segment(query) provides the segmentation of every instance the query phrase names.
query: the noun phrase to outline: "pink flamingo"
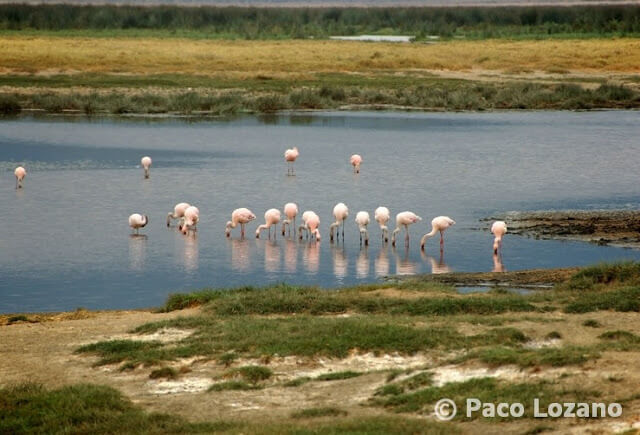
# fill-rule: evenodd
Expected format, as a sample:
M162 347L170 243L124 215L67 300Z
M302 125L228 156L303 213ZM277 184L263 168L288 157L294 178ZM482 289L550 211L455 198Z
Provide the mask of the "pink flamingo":
M186 235L191 228L195 232L197 230L196 226L199 221L199 209L194 206L189 206L185 211L183 216L180 222L179 229L182 233Z
M294 203L287 203L284 207L284 214L287 218L282 221L282 236L286 235L285 234L285 227L289 226L288 227L289 234L291 233L291 229L293 224L294 236L295 234L296 217L298 213L298 206Z
M414 213L409 211L405 211L397 214L396 217L396 227L392 234L392 246L395 246L396 235L400 232L402 226L405 228L405 245L409 245L409 231L408 226L422 220L422 218L418 216Z
M231 229L235 228L239 223L241 227L241 238L244 238L245 234L245 225L249 222L255 219L256 217L249 209L245 208L238 208L232 212L231 221L228 221L226 225L226 230L225 232L227 237L230 237L231 233Z
M359 154L355 154L350 157L350 162L353 167L354 171L354 173L359 173L360 171L360 166L362 162L362 158Z
M428 233L423 236L421 240L421 249L424 250L427 239L432 237L438 232L440 232L440 250L442 253L444 246L444 242L443 235L445 230L457 223L452 219L446 216L438 216L432 220L432 230Z
M306 222L307 229L312 236L315 235L317 241L320 242L321 238L319 230L320 220L317 214L313 212L310 213L313 213L309 215Z
M148 156L144 156L141 160L141 164L144 170L144 178L148 180L150 173L150 168L152 163L152 159Z
M365 211L361 211L356 214L355 221L359 227L360 239L360 245L363 241L363 234L364 236L364 241L365 245L368 245L369 240L367 227L370 221L369 213Z
M260 225L256 230L256 238L260 238L260 231L263 229L268 229L269 233L268 237L270 240L271 234L271 227L275 225L274 232L274 239L277 231L277 225L281 219L281 212L277 209L273 208L266 211L264 215L265 220L265 224Z
M390 212L388 208L380 206L376 209L374 213L374 218L379 225L382 233L382 237L385 242L388 242L388 229L387 224L390 219Z
M22 183L26 175L26 171L24 167L20 166L15 169L14 173L16 180L16 189L22 188Z
M305 211L302 215L302 225L300 225L298 229L299 235L299 239L302 239L303 233L303 231L306 231L306 235L308 238L309 234L309 229L307 225L307 221L311 216L315 214L313 211Z
M491 227L491 232L495 237L493 245L493 252L497 255L499 250L502 246L502 240L503 236L507 233L507 224L503 221L495 221Z
M169 212L167 216L167 220L166 222L168 228L170 225L172 220L179 219L180 219L184 216L185 212L190 206L190 204L183 202L181 203L175 204L173 213Z
M143 228L144 227L148 224L149 220L147 216L136 213L129 216L128 221L129 225L132 229L136 231L136 234L139 234L139 228Z
M344 223L348 216L348 207L343 203L337 203L333 210L333 214L336 221L330 225L330 240L333 241L334 237L334 228L340 227L342 224L342 237L344 242ZM336 228L336 238L339 238L339 233Z
M298 157L299 156L299 152L297 147L293 147L292 149L287 149L284 154L285 160L286 161L288 166L288 170L287 175L295 175L294 167L294 163Z

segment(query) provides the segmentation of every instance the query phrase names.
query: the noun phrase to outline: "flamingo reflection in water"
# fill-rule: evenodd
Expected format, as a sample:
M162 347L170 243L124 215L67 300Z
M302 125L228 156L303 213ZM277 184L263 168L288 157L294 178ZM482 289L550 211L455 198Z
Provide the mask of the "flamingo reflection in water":
M395 248L392 249L396 257L396 275L413 275L417 273L418 269L417 263L413 262L409 259L409 246L405 245L404 251L402 256L400 256Z
M334 273L335 277L340 279L346 277L348 272L348 260L345 253L344 247L340 247L332 244L332 253L333 265Z
M285 240L284 257L284 267L287 272L291 273L295 273L297 268L298 244L295 240Z
M245 239L230 239L229 242L231 246L231 268L236 271L243 272L248 271L250 266L249 247L249 241Z
M303 261L305 268L307 272L313 274L317 273L319 268L320 254L320 244L311 242L306 245L303 252Z
M196 233L191 232L187 236L182 238L183 240L183 253L182 257L185 270L190 272L198 269L199 263L199 258L198 239Z
M388 250L383 246L380 250L374 262L374 266L375 272L376 277L387 276L389 275L389 265Z
M438 260L432 256L426 255L424 251L421 251L421 255L424 260L430 264L432 274L438 274L449 273L453 270L445 263L444 258L443 252L441 250L440 255Z
M266 240L264 246L264 266L265 272L275 273L279 271L280 265L280 248L275 240Z
M368 247L365 246L363 249L361 249L358 257L356 261L356 274L357 278L364 278L368 277L370 265L369 264Z
M131 270L140 271L144 269L146 257L146 253L147 235L131 234L129 238L129 265Z

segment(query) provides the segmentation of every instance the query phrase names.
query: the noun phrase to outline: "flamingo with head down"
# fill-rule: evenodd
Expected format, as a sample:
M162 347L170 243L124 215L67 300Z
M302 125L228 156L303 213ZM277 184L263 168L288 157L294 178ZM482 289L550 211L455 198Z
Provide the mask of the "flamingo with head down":
M26 175L26 171L24 167L20 166L15 169L14 173L16 180L16 189L22 188L22 183Z
M307 230L311 235L316 237L316 241L321 242L321 236L319 230L320 221L319 217L315 212L311 212L306 221Z
M144 171L144 179L148 179L150 175L150 168L152 164L152 159L148 156L146 156L141 159L141 166L143 167Z
M353 167L354 173L359 173L360 171L360 166L362 162L362 158L359 154L355 154L350 157L350 162Z
M423 236L421 240L421 249L424 250L427 239L432 238L438 231L440 234L440 251L442 252L444 248L444 242L443 235L445 230L457 223L452 219L446 216L438 216L432 220L432 230L428 233Z
M495 237L493 245L493 252L497 255L499 251L502 247L502 240L504 236L507 232L507 224L503 221L495 221L491 227L491 232Z
M339 233L337 229L339 227L342 225L342 237L344 243L344 223L348 216L348 207L343 203L337 203L333 210L333 214L336 221L330 225L330 240L333 241L334 237L334 228L336 228L336 233L336 237L339 238Z
M241 228L241 238L244 238L245 234L245 225L249 222L255 219L256 217L249 209L245 208L238 208L232 212L231 221L227 221L225 233L227 237L230 237L232 229L237 227L238 223Z
M389 233L388 229L387 224L390 219L390 212L388 208L384 207L378 207L374 213L374 218L379 225L382 233L382 237L385 242L388 242L388 233Z
M186 209L182 218L180 222L179 229L182 233L186 235L189 230L197 231L197 227L196 226L199 221L199 210L196 206L191 206Z
M392 245L395 246L396 235L400 232L402 227L406 228L405 229L405 245L409 246L409 225L413 224L422 220L422 218L418 216L414 213L410 211L407 211L396 214L396 227L392 234Z
M181 203L175 204L173 213L171 212L168 213L166 222L168 228L170 225L172 220L180 219L185 216L184 215L185 211L190 207L190 204L183 202Z
M287 149L284 154L285 161L287 162L287 175L295 175L294 167L294 163L298 157L299 156L299 152L297 147L293 147L292 149Z
M367 227L370 222L369 212L364 211L359 211L356 216L355 221L359 228L360 238L360 244L362 244L364 238L364 245L368 245L369 240Z
M284 207L284 214L287 218L282 221L282 236L286 235L285 234L285 227L289 226L288 227L289 235L291 232L291 228L293 228L295 234L296 217L298 213L298 206L294 203L287 203Z
M268 238L270 239L271 235L271 227L275 225L274 232L274 239L277 231L277 225L281 219L281 212L277 209L273 208L266 211L264 215L265 220L265 224L260 225L256 230L256 238L260 238L260 233L262 229L267 229L269 232Z

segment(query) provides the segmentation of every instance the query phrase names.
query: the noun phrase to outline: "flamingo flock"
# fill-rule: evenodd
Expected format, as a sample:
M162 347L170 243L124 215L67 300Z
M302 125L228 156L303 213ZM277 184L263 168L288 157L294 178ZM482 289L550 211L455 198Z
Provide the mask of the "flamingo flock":
M281 224L281 236L295 237L297 231L299 240L305 237L321 241L320 218L316 212L308 210L302 214L302 224L296 228L296 219L299 211L297 203L289 202L284 205L282 213L278 208L268 209L264 214L264 223L259 225L254 233L259 239L263 229L268 231L268 239L276 238L278 225ZM200 213L197 207L186 202L180 202L167 214L166 221L167 228L177 219L179 231L183 233L196 232ZM329 236L331 243L335 239L339 242L341 234L343 245L345 240L345 227L349 214L349 210L345 203L339 202L333 209L334 220L329 227ZM423 235L420 241L421 251L425 252L427 239L440 234L440 254L444 252L444 232L457 223L448 216L437 216L431 220L431 231ZM391 244L395 246L399 233L404 229L406 247L410 244L409 226L421 222L422 218L411 211L404 211L396 214L396 226L391 235ZM244 239L246 226L257 217L249 208L237 208L231 214L231 220L226 223L225 231L226 237L230 238L232 230L240 226L240 237ZM501 264L500 260L503 238L507 231L507 224L503 221L494 221L489 231L494 235L493 250L495 264ZM374 210L374 220L379 224L382 243L387 243L389 239L388 224L392 216L388 207L380 206ZM355 221L358 228L360 244L368 245L370 216L366 210L356 212ZM146 227L149 221L148 216L140 213L133 213L128 218L129 227L138 235L140 229ZM287 176L295 175L294 164L300 154L297 146L285 151L284 156L287 167ZM19 166L15 169L16 189L21 189L27 173L24 167ZM349 160L355 174L359 174L363 158L358 154L353 154ZM145 155L141 160L145 180L149 178L152 161L151 157ZM496 266L494 270L501 270Z

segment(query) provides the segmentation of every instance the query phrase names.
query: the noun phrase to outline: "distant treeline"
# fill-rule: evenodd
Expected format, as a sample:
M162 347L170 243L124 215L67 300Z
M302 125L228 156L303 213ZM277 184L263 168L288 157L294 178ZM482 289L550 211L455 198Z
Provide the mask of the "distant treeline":
M422 38L432 35L447 37L463 36L473 38L560 35L620 35L640 33L640 5L614 5L557 7L543 6L519 7L475 7L453 8L411 7L387 8L258 8L252 7L108 6L43 5L1 4L0 9L0 30L105 30L138 29L194 31L206 35L252 39L269 38L320 38L332 35L352 35L364 33L409 34Z

